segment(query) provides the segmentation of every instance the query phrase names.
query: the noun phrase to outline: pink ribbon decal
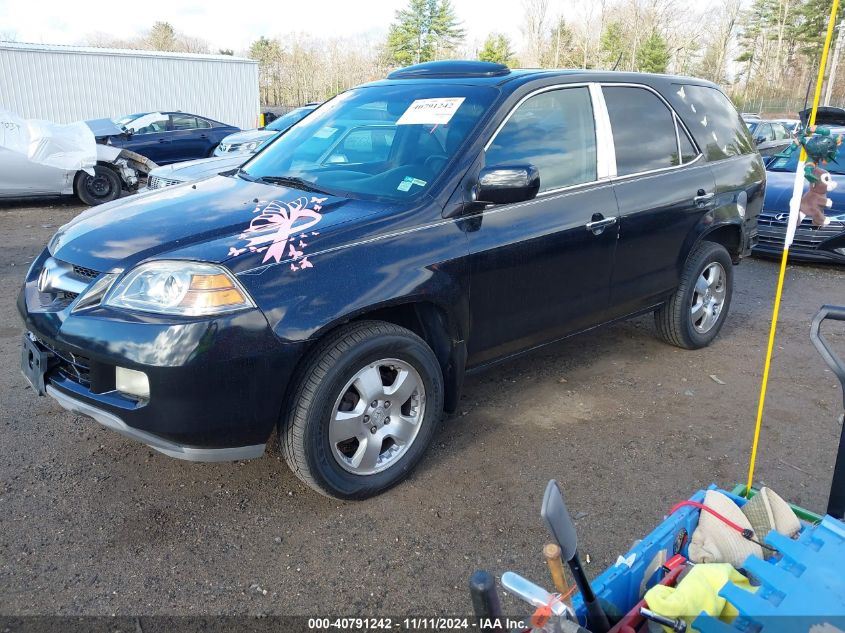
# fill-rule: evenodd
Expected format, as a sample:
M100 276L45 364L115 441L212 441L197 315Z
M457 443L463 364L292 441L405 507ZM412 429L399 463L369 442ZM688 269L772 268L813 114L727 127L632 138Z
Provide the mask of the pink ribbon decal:
M252 220L239 238L247 241L246 247L242 249L230 248L230 255L240 254L248 249L253 252L267 249L262 263L274 260L278 263L286 256L286 246L291 238L297 235L304 238L306 230L316 225L322 218L321 205L327 198L312 197L310 203L306 197L301 197L291 202L272 201L256 216ZM287 256L296 260L303 258L304 253L290 244ZM314 267L305 258L302 263L302 268ZM300 238L299 246L303 249L306 245ZM259 250L258 245L270 244ZM299 270L292 263L291 270Z

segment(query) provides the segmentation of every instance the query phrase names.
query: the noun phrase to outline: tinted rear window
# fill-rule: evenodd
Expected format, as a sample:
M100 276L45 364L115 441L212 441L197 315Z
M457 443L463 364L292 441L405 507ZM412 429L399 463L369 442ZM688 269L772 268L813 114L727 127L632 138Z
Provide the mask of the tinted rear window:
M754 153L755 148L746 124L728 98L720 90L710 87L685 84L673 84L673 93L670 98L708 160L719 160L742 154Z
M611 125L616 154L617 174L621 176L658 169L671 167L679 164L678 155L678 144L672 112L659 97L650 91L642 88L620 86L616 87L604 86L603 91Z

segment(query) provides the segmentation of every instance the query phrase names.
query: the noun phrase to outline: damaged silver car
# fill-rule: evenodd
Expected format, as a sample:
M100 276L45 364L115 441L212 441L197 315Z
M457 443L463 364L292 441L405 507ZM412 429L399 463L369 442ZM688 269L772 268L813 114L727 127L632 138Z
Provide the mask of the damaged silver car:
M0 198L13 198L52 195L75 195L86 205L96 205L116 199L125 192L135 192L146 174L158 165L133 151L98 143L92 130L86 123L59 124L33 119L24 119L10 112L0 110Z

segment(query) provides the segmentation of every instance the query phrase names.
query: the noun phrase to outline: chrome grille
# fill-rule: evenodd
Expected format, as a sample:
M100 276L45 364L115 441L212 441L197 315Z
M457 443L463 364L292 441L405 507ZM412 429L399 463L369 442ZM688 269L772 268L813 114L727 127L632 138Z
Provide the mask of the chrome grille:
M86 267L71 264L51 257L46 260L42 272L48 268L47 283L44 288L38 287L38 296L41 307L46 311L56 311L64 309L69 305L91 284L92 280L100 276L100 272Z
M181 182L175 179L170 179L158 176L151 175L148 180L148 185L147 185L149 189L159 189L178 184Z
M98 277L100 274L100 272L93 269L88 268L76 265L73 265L73 272L78 276L87 278L92 279Z
M840 235L845 229L845 222L837 221L831 221L829 225L817 227L813 225L810 218L805 218L797 228L793 243L793 247L803 248L812 250L817 249L820 244L828 239ZM764 244L782 246L784 242L789 212L777 213L762 212L758 219L758 237L759 243Z

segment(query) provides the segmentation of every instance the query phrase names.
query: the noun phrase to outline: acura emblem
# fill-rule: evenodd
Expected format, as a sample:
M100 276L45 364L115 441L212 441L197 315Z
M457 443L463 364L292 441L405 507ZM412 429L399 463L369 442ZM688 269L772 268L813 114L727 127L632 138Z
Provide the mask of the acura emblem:
M50 281L50 272L46 264L42 269L39 275L37 283L37 289L41 292L45 292L48 290Z

